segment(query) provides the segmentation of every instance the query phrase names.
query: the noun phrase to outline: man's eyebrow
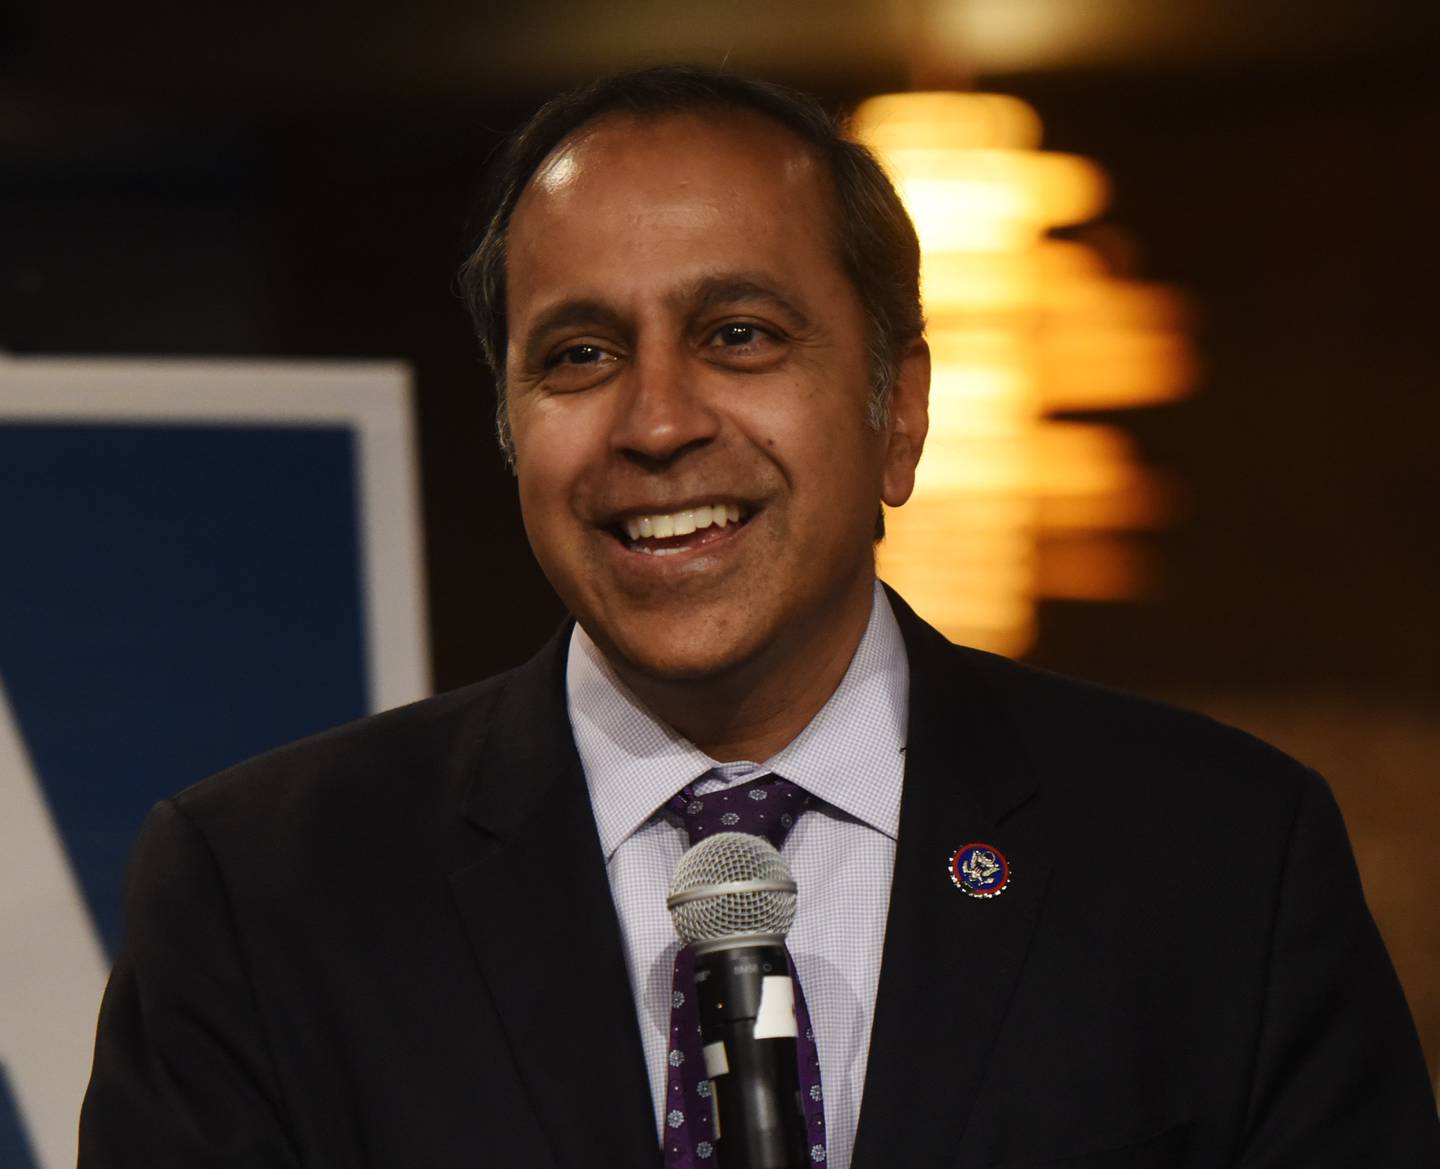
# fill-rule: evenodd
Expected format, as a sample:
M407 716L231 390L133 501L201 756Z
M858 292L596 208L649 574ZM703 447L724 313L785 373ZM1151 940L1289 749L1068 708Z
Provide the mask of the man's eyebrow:
M810 319L795 303L773 286L759 279L743 275L716 275L698 279L682 287L673 294L672 300L692 313L696 313L746 302L761 302L779 310L789 318L792 324L802 329L810 326Z
M585 298L579 298L560 302L541 313L530 326L522 338L523 360L528 367L534 368L544 356L541 352L548 337L557 330L590 325L620 329L623 325L620 314L611 306L600 300Z

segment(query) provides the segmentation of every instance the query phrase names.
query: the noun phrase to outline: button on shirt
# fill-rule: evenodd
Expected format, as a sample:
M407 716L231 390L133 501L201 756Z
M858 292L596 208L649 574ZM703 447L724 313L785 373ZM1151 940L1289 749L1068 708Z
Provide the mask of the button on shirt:
M898 831L910 674L902 637L887 600L877 581L868 625L838 689L800 735L769 760L718 763L651 714L620 680L591 639L576 625L569 647L566 675L569 716L585 775L621 928L648 1071L658 1132L662 1132L672 965L679 943L664 903L673 870L687 846L684 827L663 804L689 782L702 794L773 771L806 789L821 801L799 818L781 850L798 884L796 919L787 939L809 1004L819 1052L828 1138L828 1162L833 1169L849 1169L863 1088Z

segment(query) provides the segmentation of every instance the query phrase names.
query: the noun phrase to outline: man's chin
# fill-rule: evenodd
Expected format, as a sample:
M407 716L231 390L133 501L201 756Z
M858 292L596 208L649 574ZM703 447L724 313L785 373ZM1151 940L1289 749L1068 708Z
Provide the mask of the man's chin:
M714 629L700 632L683 624L676 630L657 629L652 626L640 633L627 636L626 630L599 636L587 629L620 675L640 693L654 685L701 690L707 687L722 687L758 658L772 639L752 630L742 637L717 636Z
M757 654L727 648L701 652L691 649L665 653L647 652L642 655L630 655L625 659L630 672L657 684L683 685L699 687L708 684L719 684L740 672Z

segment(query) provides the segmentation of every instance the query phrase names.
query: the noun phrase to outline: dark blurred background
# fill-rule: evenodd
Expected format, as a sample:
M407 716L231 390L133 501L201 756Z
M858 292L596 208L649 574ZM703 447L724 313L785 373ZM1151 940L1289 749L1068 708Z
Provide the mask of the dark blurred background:
M1134 603L1045 603L1032 662L1199 707L1264 736L1328 774L1347 815L1368 893L1416 1011L1432 1069L1440 1055L1440 701L1440 545L1428 516L1440 492L1436 214L1440 207L1440 4L1330 0L956 0L899 6L879 0L682 2L543 0L521 6L429 0L226 5L22 0L0 16L0 348L16 354L403 358L416 370L436 688L449 688L523 660L552 630L562 611L527 552L512 483L491 441L491 392L452 283L483 166L502 134L557 88L620 68L674 59L753 72L811 89L836 106L939 77L1027 99L1046 122L1046 146L1094 157L1114 180L1110 219L1138 243L1143 275L1181 287L1196 307L1200 383L1185 401L1111 416L1181 489L1177 519L1146 539L1155 569L1150 595ZM919 27L928 59L914 60Z

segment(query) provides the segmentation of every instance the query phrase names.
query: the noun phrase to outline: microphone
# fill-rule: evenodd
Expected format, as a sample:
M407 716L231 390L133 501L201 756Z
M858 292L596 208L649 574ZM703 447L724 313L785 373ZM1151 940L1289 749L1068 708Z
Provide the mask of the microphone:
M706 1071L711 1082L719 1163L726 1169L799 1169L808 1164L804 1115L799 1095L794 988L783 938L794 920L796 884L779 852L761 836L727 831L707 838L691 847L678 863L666 902L678 935L692 950Z

